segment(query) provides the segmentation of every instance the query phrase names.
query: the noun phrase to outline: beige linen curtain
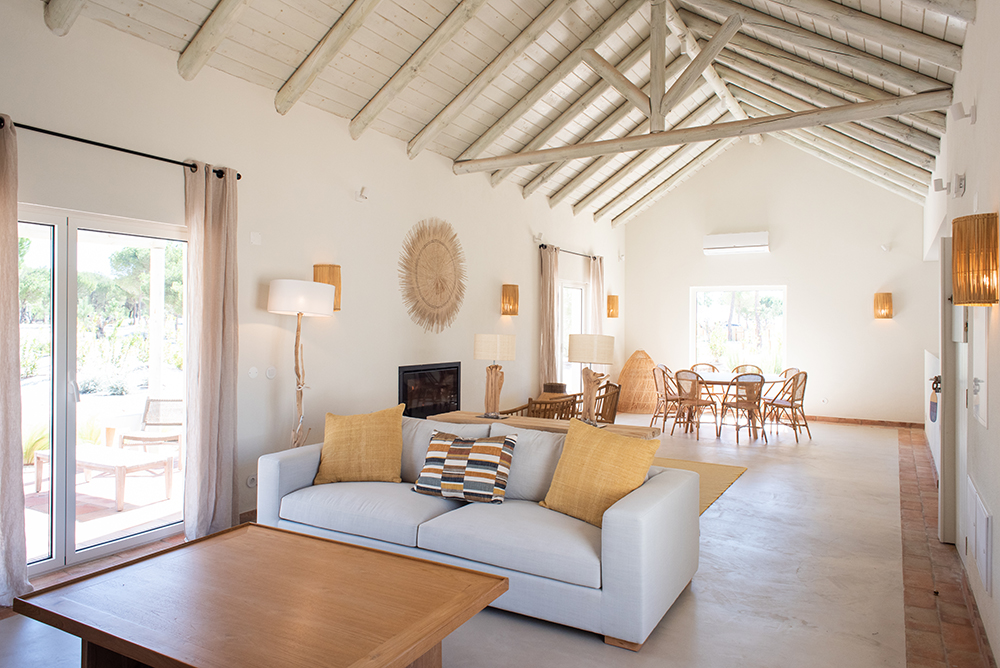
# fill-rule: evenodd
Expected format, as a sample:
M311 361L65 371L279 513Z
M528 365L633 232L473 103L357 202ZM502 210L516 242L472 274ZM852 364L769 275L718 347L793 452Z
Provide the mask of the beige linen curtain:
M544 388L545 383L558 382L557 363L557 343L556 339L557 305L558 248L550 245L540 248L541 266L540 297L540 327L541 331L539 365L540 379L540 391Z
M589 280L591 300L589 334L603 334L603 321L606 310L606 299L604 281L603 257L590 257Z
M15 128L9 117L0 114L0 606L10 606L14 597L22 595L33 590L27 579L27 564L21 421L19 320L18 234L17 219L17 153Z
M197 172L185 172L186 221L189 229L189 325L187 343L187 448L185 476L185 535L190 540L231 527L238 522L237 449L237 367L238 353L237 288L237 173L231 169L223 169L221 178L214 173L217 168L197 162Z

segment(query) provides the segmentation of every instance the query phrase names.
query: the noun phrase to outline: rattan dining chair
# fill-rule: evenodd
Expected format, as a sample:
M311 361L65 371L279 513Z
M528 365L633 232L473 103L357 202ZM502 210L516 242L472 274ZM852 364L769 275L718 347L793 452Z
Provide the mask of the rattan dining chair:
M784 385L782 384L773 383L765 390L763 400L776 397ZM794 367L790 367L777 374L786 381L791 378L801 370Z
M621 387L619 384L608 382L597 393L595 404L595 418L596 422L609 424L614 423L617 414L617 410Z
M714 373L718 373L719 369L714 365L710 363L696 363L691 366L690 370L698 374L710 372Z
M717 428L717 437L721 436L721 430L728 412L733 412L737 444L739 444L739 430L745 426L755 439L758 428L763 435L766 444L767 436L764 427L761 399L761 394L764 382L764 375L757 373L741 373L726 388L724 397L721 406L721 412ZM740 418L741 413L746 417L746 424L740 424Z
M803 409L805 391L807 379L807 372L800 371L785 382L777 397L764 400L765 410L765 416L770 418L773 424L786 424L793 429L797 443L799 440L799 431L804 426L811 441L811 432ZM782 415L787 419L782 423Z
M529 398L528 403L511 409L499 411L500 415L516 415L520 416L567 420L575 416L576 402L576 395L568 395L556 399L546 400L537 400Z
M752 364L742 364L733 368L732 372L737 374L752 373L757 374L763 376L763 370L759 366Z
M713 417L713 422L717 422L718 413L715 401L702 396L702 378L698 373L688 370L679 370L675 375L679 396L679 403L671 433L672 435L678 423L685 425L685 433L691 432L692 427L696 434L696 440L700 440L700 429L701 417L706 409L711 410Z
M673 372L665 365L659 364L652 371L657 394L657 404L650 422L650 428L655 424L656 419L662 418L662 424L661 431L665 431L665 422L668 417L675 416L679 402L679 396Z

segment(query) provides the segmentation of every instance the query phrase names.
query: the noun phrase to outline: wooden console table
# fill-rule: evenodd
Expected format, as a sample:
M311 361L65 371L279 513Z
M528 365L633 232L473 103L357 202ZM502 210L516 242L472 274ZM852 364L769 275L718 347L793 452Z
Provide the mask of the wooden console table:
M480 414L472 411L454 411L430 416L428 419L444 422L460 424L490 424L494 422L499 422L512 427L562 433L568 433L570 421L553 419L518 416L509 416L502 420L480 417ZM609 432L621 435L649 440L659 437L661 433L660 428L617 424L599 425Z

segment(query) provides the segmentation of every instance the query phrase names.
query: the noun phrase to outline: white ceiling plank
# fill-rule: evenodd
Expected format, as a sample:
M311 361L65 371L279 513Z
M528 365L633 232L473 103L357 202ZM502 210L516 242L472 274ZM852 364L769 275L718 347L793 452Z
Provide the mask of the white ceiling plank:
M464 174L552 162L556 160L576 159L667 146L811 127L863 120L920 111L945 109L952 104L952 91L947 89L885 100L849 104L810 111L784 114L770 118L742 120L700 128L693 128L650 135L609 140L581 145L540 150L473 160L458 160L453 165L454 174Z
M903 4L937 13L969 23L974 22L976 17L976 0L903 0Z
M193 80L208 61L227 36L232 28L237 23L249 0L221 0L217 6L179 57L177 63L178 73L187 81Z

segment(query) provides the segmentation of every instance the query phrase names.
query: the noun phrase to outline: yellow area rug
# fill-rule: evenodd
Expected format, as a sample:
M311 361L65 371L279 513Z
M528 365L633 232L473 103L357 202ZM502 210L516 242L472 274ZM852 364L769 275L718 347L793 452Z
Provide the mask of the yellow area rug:
M744 467L666 458L653 458L653 466L689 470L698 473L700 477L700 515L716 500L748 469Z

